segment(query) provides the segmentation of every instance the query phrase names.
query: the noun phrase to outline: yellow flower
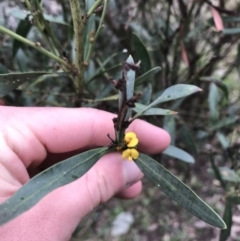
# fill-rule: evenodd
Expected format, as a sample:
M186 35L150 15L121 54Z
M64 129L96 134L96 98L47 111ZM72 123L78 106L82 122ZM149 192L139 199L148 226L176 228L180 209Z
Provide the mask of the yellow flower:
M128 148L129 147L135 147L138 143L138 139L135 133L133 132L129 132L125 134L124 140Z
M128 149L127 149L122 152L122 156L124 159L128 159L130 161L134 160L132 159L137 159L139 155L139 152L134 148L130 148Z
M128 159L130 161L134 160L132 159L137 159L139 155L139 153L136 148L137 145L139 141L135 133L133 132L129 132L125 134L124 139L125 145L124 143L123 149L126 149L122 151L122 156L124 159Z

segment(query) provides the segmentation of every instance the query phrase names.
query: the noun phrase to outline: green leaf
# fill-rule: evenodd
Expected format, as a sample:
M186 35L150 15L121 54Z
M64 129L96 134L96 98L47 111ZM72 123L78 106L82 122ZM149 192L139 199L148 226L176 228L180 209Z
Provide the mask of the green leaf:
M194 159L190 154L183 150L177 147L170 145L167 149L162 152L164 154L180 160L188 163L194 163L195 161Z
M136 86L140 85L146 82L148 83L150 82L152 77L160 71L162 69L159 67L155 67L137 78L136 77L135 84Z
M178 84L168 88L153 102L148 106L152 106L151 107L161 103L166 102L172 100L174 100L185 97L197 92L202 91L199 87L193 85L185 84Z
M17 73L1 74L0 77L0 97L2 97L9 93L11 91L19 86L23 83L27 81L29 81L36 78L37 77L44 74L48 74L45 72L34 72L32 73Z
M183 124L180 129L179 132L179 138L184 145L184 149L185 149L191 154L195 157L199 156L198 155L198 152L193 138L189 128L184 124Z
M170 134L171 138L171 144L174 145L175 145L176 133L176 126L175 117L173 116L165 116L164 119L163 128Z
M2 64L0 62L0 74L4 74L9 73L8 69Z
M235 171L227 167L219 167L219 170L223 179L223 180L236 183L240 183L240 178Z
M136 163L141 170L147 178L157 185L164 193L181 205L187 210L194 215L200 219L213 226L224 229L226 228L226 225L219 215L210 207L202 200L192 190L166 169L156 161L150 157L141 153L136 161Z
M215 77L211 76L203 76L205 77L201 77L200 80L205 81L212 82L216 84L218 88L219 87L222 90L226 99L228 100L228 95L229 95L227 86L219 79Z
M89 70L86 71L87 75L86 73L86 79L87 79L85 83L87 84L85 85L89 85L93 80L102 75L105 73L109 72L110 71L119 69L123 66L122 65L120 62L119 64L117 64L107 69L105 69L101 71L94 72ZM90 63L91 63L93 62L90 59L89 64L88 69L90 65ZM88 73L89 72L91 73Z
M227 136L220 132L218 132L217 131L216 136L218 139L218 140L220 143L223 149L227 149L230 145L229 141L227 137Z
M111 99L112 100L118 100L118 94L110 96L109 95L112 89L113 89L113 85L104 85L102 89L100 90L95 99L95 101L99 102L100 99L104 100L102 101L107 101Z
M225 97L228 101L228 97L229 95L227 86L221 81L220 80L218 81L214 81L215 84L221 89L224 94Z
M127 96L127 100L129 100L133 95L134 90L135 78L135 71L131 69L130 68L127 72L126 78L127 76L126 82L127 80L126 86L127 90L126 92ZM134 64L134 61L131 55L130 54L126 61L126 63L133 64Z
M116 60L113 59L116 58L117 58L117 62L120 59L118 58L123 59L121 58L127 54L123 52L119 52L121 53L115 53L110 56L107 58L102 62L100 60L98 61L100 66L99 67L96 71L96 73L98 73L105 70L104 66L105 67L109 62L116 62Z
M222 19L224 23L235 22L240 22L240 17L230 16L222 16Z
M135 32L137 36L138 36L142 39L144 39L144 41L149 42L153 42L155 39L155 43L158 44L157 40L152 37L146 28L143 27L143 25L136 22L131 21L129 25L132 29L132 32Z
M72 26L66 22L64 21L63 16L63 15L54 16L46 14L45 12L43 15L45 20L49 21L51 23L59 24L64 25L70 28L71 30L72 28Z
M216 178L217 178L221 185L224 190L226 187L226 185L222 177L221 172L220 172L218 167L216 165L214 160L213 155L214 154L210 153L210 160L213 171Z
M237 54L235 62L236 68L238 72L239 77L240 75L240 43L237 48Z
M235 192L228 193L226 197L227 202L230 202L231 204L238 205L240 204L240 195L239 191L233 191Z
M239 117L237 116L233 116L225 118L223 120L219 120L216 124L212 125L209 129L209 131L214 131L218 129L220 129L227 126L235 124L239 119Z
M16 33L25 38L26 38L32 26L32 25L29 21L23 20L21 20L18 25L17 30L16 28ZM13 41L12 54L13 58L14 58L16 54L20 47L21 48L23 49L25 46L25 44L21 42L14 38Z
M212 119L214 120L218 119L219 115L218 108L219 96L218 89L215 83L212 82L210 85L210 87L208 99L210 114Z
M45 196L52 191L57 188L72 182L74 181L86 173L99 159L102 156L108 151L108 147L104 147L90 150L67 159L47 169L36 176L29 181L21 188L9 199L0 205L0 226L10 221L31 208Z
M65 25L69 27L71 27L70 25L63 20L63 16L62 15L54 16L50 15L45 13L46 14L43 14L45 20L49 21L49 22ZM25 20L26 16L29 14L31 14L30 11L24 11L16 9L14 9L10 11L9 14L16 18L23 20Z
M15 89L22 84L28 81L33 80L39 76L48 74L52 75L54 73L42 72L29 72L27 73L17 73L1 74L0 77L0 97L2 97L9 93L11 91ZM69 73L65 73L64 72L60 73L55 73L55 75L69 75Z
M148 105L151 99L152 93L152 84L150 83L148 83L143 87L142 92L142 96L139 100L141 104ZM136 84L136 81L135 82Z
M143 43L138 36L134 33L133 32L132 39L132 43L134 47L135 51L134 55L134 59L137 61L141 60L141 69L143 72L144 73L150 70L151 68L151 62L150 57L145 45Z
M27 51L23 51L21 47L16 54L15 56L15 60L18 66L19 72L24 73L24 72L28 72L29 64L29 56L27 55Z
M143 113L152 107L161 103L166 102L172 100L178 99L190 95L199 91L201 91L201 89L196 86L192 85L184 84L177 84L166 89L158 98L145 108L142 112L137 115L139 116L143 114Z
M222 33L226 35L229 35L240 34L240 28L226 28L224 29L223 29Z
M84 101L89 101L87 102L93 103L107 101L117 100L118 98L118 94L114 95L98 99L93 100L91 99L84 99Z
M224 214L223 215L223 219L227 226L227 229L221 230L220 237L219 241L226 241L230 235L231 234L232 220L232 208L231 204L227 202L225 206Z
M149 109L142 114L143 115L174 115L178 113L176 112L171 110L158 108L151 108ZM141 113L146 107L146 105L143 105L139 103L135 103L135 108L132 109L137 113ZM135 116L132 118L135 119Z
M132 70L130 67L129 69L126 73L126 90L127 100L129 100L133 96L135 80L135 70ZM130 54L125 63L134 64L134 61L131 55ZM132 108L129 108L126 115L126 119L127 121L130 117L132 113ZM119 91L119 95L123 94L121 93L123 92ZM127 70L123 69L123 73L124 72ZM123 74L124 76L124 73Z

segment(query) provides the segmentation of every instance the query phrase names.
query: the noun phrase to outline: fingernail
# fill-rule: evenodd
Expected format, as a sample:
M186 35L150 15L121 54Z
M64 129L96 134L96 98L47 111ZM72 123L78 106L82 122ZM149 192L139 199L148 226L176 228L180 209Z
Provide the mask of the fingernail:
M122 165L123 171L125 178L126 187L130 186L135 183L139 181L143 176L142 172L140 170L134 162L135 161L128 161L124 160Z

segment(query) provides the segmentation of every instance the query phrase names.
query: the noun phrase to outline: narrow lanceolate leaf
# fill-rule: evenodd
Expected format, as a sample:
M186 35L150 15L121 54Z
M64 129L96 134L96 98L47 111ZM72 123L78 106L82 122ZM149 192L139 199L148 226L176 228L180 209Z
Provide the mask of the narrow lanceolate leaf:
M239 195L238 191L234 191L229 193L228 193L226 197L227 202L228 202L233 205L239 205L240 203L240 193Z
M197 92L202 91L199 87L193 85L185 84L178 84L168 88L154 101L149 105L151 107L161 103L166 102L172 100L174 100L185 97Z
M171 110L158 108L151 108L149 109L142 114L143 115L174 115L178 113L176 112ZM139 103L135 103L135 108L132 109L137 113L141 113L143 109L147 108L146 107L146 105L143 105ZM140 115L136 114L137 117ZM132 118L135 119L135 116Z
M54 16L50 15L45 13L46 14L43 14L45 20L49 21L49 22L65 25L69 27L71 27L70 25L63 20L63 16L62 15ZM14 9L9 12L9 15L11 15L16 18L23 20L25 20L27 15L29 15L32 13L29 11L25 11L24 9L24 11L16 9Z
M147 83L146 86L143 87L142 92L142 97L138 100L142 103L140 104L148 105L150 102L152 94L152 85L151 83ZM136 84L136 81L135 82Z
M20 35L21 36L26 38L32 26L32 25L29 21L23 20L21 20L18 25L17 30L16 28L16 33ZM13 39L12 55L13 57L14 58L19 48L24 48L25 46L24 44L16 39Z
M35 79L40 76L48 74L52 74L51 75L54 73L43 72L30 72L28 73L15 73L1 74L0 77L0 97L2 97L6 95L11 91L15 89L22 84L28 81L34 80ZM57 75L62 75L60 76L66 75L70 75L67 73L55 73Z
M184 84L178 84L168 88L154 101L143 110L142 110L141 114L142 114L149 109L154 106L164 102L177 99L188 96L199 91L203 91L201 89L196 86L192 85Z
M222 177L221 172L220 172L218 167L215 163L215 161L212 153L210 153L209 158L210 156L211 167L212 165L213 172L216 178L217 178L221 185L223 189L226 189L226 185Z
M9 73L8 69L2 64L0 62L0 74L4 74Z
M57 164L47 169L33 178L28 182L21 188L9 199L0 205L0 226L8 222L28 210L32 207L45 196L52 191L57 188L72 182L74 181L86 173L99 159L103 155L107 152L107 147L95 149L79 154Z
M183 124L180 129L179 132L179 137L181 141L184 145L184 146L189 153L195 157L199 156L198 155L198 152L196 147L195 142L192 136L192 133L191 133L189 128L184 124Z
M236 172L228 167L219 167L219 170L224 181L226 181L236 183L240 183L240 178Z
M136 60L137 61L141 61L141 69L143 72L144 73L150 70L151 68L151 60L148 52L146 47L139 37L134 33L133 32L132 39L132 43L134 47L135 51L134 56Z
M130 68L127 72L126 75L126 90L127 100L129 100L133 95L134 90L135 76L135 71ZM127 58L126 63L133 64L134 64L134 61L131 55ZM132 108L129 108L126 116L126 120L128 120L132 113ZM125 71L124 69L123 71ZM121 95L121 92L120 93Z
M222 128L228 126L238 123L236 122L239 121L240 118L237 116L231 116L229 117L228 117L218 121L216 124L212 125L209 129L209 131L214 131Z
M236 68L238 72L239 77L240 75L240 43L237 48L237 54L235 62Z
M226 228L226 224L224 222L218 214L202 200L187 186L183 183L176 177L161 165L149 156L140 153L138 160L137 158L136 163L143 173L149 179L159 187L164 193L184 207L188 211L200 219L213 226L224 229Z
M227 100L228 100L229 92L228 94L228 89L226 85L226 84L223 83L219 78L212 76L203 76L205 77L201 77L200 80L203 81L207 81L213 83L215 83L217 86L218 87L223 91L223 93Z
M99 102L108 101L117 100L118 98L118 94L117 94L115 95L114 95L103 98L92 100L94 99L84 99L84 101L86 101L90 103L94 103Z
M194 163L195 161L194 159L190 154L183 150L177 147L170 145L166 150L162 152L164 154L172 157L183 161L189 163Z
M226 99L228 100L229 95L227 86L221 81L215 81L216 85L222 90Z
M127 84L126 90L127 96L127 100L129 100L133 95L134 90L135 76L135 71L131 69L130 68L127 72L126 79L127 81L126 86ZM131 55L127 58L126 63L133 64L134 64L134 61Z
M225 28L222 32L223 34L228 35L240 34L240 28Z
M165 116L163 122L163 128L170 134L171 140L171 145L175 145L176 133L176 122L174 116Z
M227 240L231 233L232 221L232 205L230 203L226 202L225 208L223 216L223 220L224 220L227 226L227 229L221 230L220 237L219 241L227 241Z
M161 70L161 68L160 67L157 67L153 68L147 72L137 78L136 77L135 84L137 86L146 82L148 83L151 82L151 78Z

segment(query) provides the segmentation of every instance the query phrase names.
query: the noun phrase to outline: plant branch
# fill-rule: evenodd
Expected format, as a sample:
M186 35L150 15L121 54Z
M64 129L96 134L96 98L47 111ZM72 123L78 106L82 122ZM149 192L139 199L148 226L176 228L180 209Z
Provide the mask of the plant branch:
M57 54L57 52L52 43L49 39L45 32L46 28L45 20L43 16L43 12L42 7L37 0L37 4L34 9L33 7L32 7L28 0L24 0L26 5L28 9L31 13L32 16L34 20L34 24L37 28L43 37L45 41L54 54L58 55ZM35 9L36 8L38 9Z
M0 32L2 32L12 37L29 46L32 47L50 58L54 60L60 64L68 68L69 70L69 64L64 60L60 58L54 54L50 52L41 46L40 43L35 43L23 37L8 29L0 25Z
M91 42L90 43L89 50L86 57L85 62L88 62L92 52L94 46L94 42L96 42L97 39L100 32L103 27L102 25L106 14L107 7L109 0L104 0L104 5L103 10L100 21L99 22L98 28L94 37L94 41Z
M91 14L94 14L92 13L96 10L103 0L97 0L89 10L87 14L88 18Z
M75 63L78 70L74 83L77 88L77 92L78 96L76 101L76 106L81 106L81 100L83 91L84 79L84 31L86 20L85 16L82 20L82 17L80 5L79 0L69 0L70 2L71 11L72 15L74 30L75 53L76 58L75 59Z
M53 32L51 27L50 26L49 22L45 20L44 16L44 12L42 6L41 6L39 1L36 1L38 9L39 9L40 12L41 13L36 16L37 17L39 18L39 22L42 22L44 26L45 30L44 28L43 34L46 35L47 40L49 37L52 42L48 42L52 45L53 42L54 47L53 45L52 48L54 52L55 50L55 54L61 55L62 51L61 46L55 37L54 33ZM56 50L57 48L57 52ZM44 33L45 32L47 33Z

